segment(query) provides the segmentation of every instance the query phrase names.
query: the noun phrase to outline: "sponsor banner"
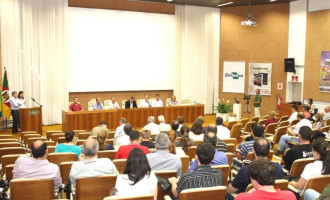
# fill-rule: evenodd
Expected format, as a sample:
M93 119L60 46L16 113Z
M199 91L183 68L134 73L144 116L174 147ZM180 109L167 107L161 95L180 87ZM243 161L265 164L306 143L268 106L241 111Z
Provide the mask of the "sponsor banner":
M272 63L249 63L249 73L248 90L248 94L251 95L255 95L256 93L256 89L260 89L260 94L270 96L271 94L271 85L272 67Z
M330 94L330 51L322 51L321 54L321 60L320 77L320 81L319 88L320 92L329 92Z
M223 70L223 92L236 93L244 93L245 81L245 62L244 62L224 61Z

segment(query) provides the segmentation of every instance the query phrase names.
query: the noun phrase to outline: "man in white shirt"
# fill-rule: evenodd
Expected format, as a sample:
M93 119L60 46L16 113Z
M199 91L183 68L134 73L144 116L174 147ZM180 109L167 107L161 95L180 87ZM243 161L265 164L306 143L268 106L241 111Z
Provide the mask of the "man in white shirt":
M149 98L147 94L145 94L144 99L140 101L140 105L138 106L141 108L147 108L151 107L151 104Z
M229 139L230 137L230 131L227 127L223 126L222 127L223 122L223 118L219 117L216 118L217 130L217 137L220 139Z
M290 135L285 135L281 136L277 150L279 152L284 152L288 145L287 143L290 141L298 143L300 143L298 135L299 133L300 128L304 126L310 127L312 130L312 123L307 119L305 119L305 117L304 113L300 112L298 114L298 118L299 122L294 126L289 127L287 130L289 134Z
M149 116L148 119L149 124L146 125L146 127L145 125L143 129L147 129L151 131L151 134L158 134L160 133L160 129L159 125L158 125L154 123L155 119L154 116Z
M115 109L120 109L118 102L117 103L115 97L112 97L111 102L109 104L109 108L110 110Z
M13 119L12 132L13 134L17 134L18 130L18 126L17 128L19 121L19 108L21 104L20 103L18 98L17 97L18 95L16 91L13 91L12 93L12 97L10 98L10 102L11 114Z
M117 175L119 174L115 166L111 160L107 158L98 158L98 154L99 146L98 142L93 138L89 137L84 143L83 146L83 150L80 156L79 157L79 162L74 162L72 165L70 173L70 181L74 189L76 185L76 179L80 177L94 177L103 175L108 174L113 174Z
M291 109L292 113L288 120L289 122L290 125L292 121L297 119L298 111L297 113L298 108L297 105L292 105Z
M163 115L159 115L158 118L159 124L160 122L159 127L160 131L169 131L171 130L171 126L170 125L165 123L165 119Z
M158 94L155 95L155 99L156 100L152 101L152 107L163 107L163 103L161 99L160 100L160 95Z
M114 146L119 146L126 145L130 144L130 139L129 135L130 133L133 129L132 125L128 123L126 123L123 128L124 134L119 135L114 143L116 145Z
M121 118L119 121L119 125L116 129L114 137L114 143L116 143L117 138L120 136L125 134L124 129L124 127L126 123L126 118Z
M180 130L184 122L184 117L183 116L179 116L177 120L178 120L179 124L179 126L177 130L177 131L181 131Z

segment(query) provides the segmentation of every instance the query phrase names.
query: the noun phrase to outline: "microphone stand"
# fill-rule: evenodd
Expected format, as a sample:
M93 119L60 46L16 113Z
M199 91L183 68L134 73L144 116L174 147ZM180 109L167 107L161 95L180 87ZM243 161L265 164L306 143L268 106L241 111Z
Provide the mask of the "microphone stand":
M37 104L42 108L44 106L39 103L33 98L30 99Z

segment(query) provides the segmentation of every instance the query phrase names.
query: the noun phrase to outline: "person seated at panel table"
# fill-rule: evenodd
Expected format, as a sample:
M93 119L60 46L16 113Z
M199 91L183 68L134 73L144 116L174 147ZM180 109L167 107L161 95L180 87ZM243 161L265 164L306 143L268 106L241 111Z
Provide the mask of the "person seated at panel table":
M140 106L139 104L140 108L147 108L151 107L151 100L150 102L149 97L146 93L144 96L144 99L140 101Z
M179 105L176 99L176 96L173 95L171 98L171 100L168 104L168 106L175 106Z
M163 107L163 103L161 99L160 100L160 95L158 94L155 95L155 100L152 101L152 107Z
M73 99L73 103L71 105L70 103L69 111L83 111L82 106L80 105L78 97L74 97Z
M130 99L125 102L125 109L132 108L137 108L137 105L135 100L133 96L131 96Z
M111 110L116 109L120 109L118 102L117 102L115 97L112 97L111 102L109 104L109 109Z
M100 98L96 98L96 101L93 106L93 110L103 110L104 108L102 102L101 104L101 99Z

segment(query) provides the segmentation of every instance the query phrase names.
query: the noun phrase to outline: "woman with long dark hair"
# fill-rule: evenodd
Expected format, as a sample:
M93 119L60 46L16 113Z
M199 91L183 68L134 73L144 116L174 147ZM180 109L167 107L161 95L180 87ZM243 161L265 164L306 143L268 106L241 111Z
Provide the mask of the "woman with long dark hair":
M24 98L24 92L23 91L19 91L18 95L17 99L18 97L19 103L19 108L25 108L25 102L26 100Z
M118 175L115 188L117 189L117 196L133 196L149 194L154 194L154 200L157 200L157 183L158 181L154 173L152 172L145 154L142 150L138 148L133 148L130 152L127 159L126 167L123 174Z
M189 137L193 139L195 141L203 141L203 139L204 137L202 124L200 120L196 120L193 124L191 128L191 131L189 133Z

